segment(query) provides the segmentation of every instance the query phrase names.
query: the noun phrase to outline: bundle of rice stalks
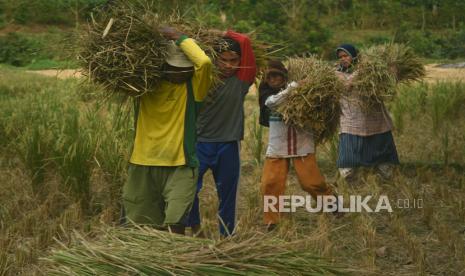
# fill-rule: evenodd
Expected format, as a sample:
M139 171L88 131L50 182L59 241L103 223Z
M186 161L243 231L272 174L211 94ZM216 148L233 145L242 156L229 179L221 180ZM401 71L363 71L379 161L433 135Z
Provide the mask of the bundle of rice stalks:
M301 58L289 58L288 63L290 80L299 82L299 86L291 91L289 95L283 103L278 107L278 111L283 117L284 122L301 129L312 131L316 143L321 143L331 138L336 131L339 123L340 109L339 101L344 89L343 85L336 76L334 68L325 62L313 56Z
M216 241L176 235L147 228L111 228L102 231L100 238L95 241L91 241L77 234L74 235L74 245L69 247L64 245L62 249L53 251L52 255L46 258L47 263L46 270L46 275L324 275L342 274L342 268L329 263L305 250L303 241L287 242L262 234L253 234Z
M159 8L156 1L147 0L137 1L130 1L116 0L104 10L99 12L81 35L79 49L79 60L85 74L92 80L104 86L108 92L124 92L132 96L137 96L149 91L158 84L162 76L162 68L167 52L168 41L158 32L161 27L168 26L173 27L197 41L205 52L213 58L215 57L214 47L220 38L216 32L211 32L200 24L192 20L188 21L178 13L174 12L168 13ZM257 60L263 59L266 54L259 51ZM262 49L256 45L257 49Z
M104 11L99 12L95 19L90 23L81 38L80 52L79 59L86 75L92 80L103 85L108 91L119 91L126 92L131 95L139 95L146 92L152 88L159 82L162 75L162 68L167 52L168 42L157 29L163 26L172 26L177 28L187 26L177 14L162 15L158 13L153 3L149 2L116 1ZM183 28L182 31L194 37L189 28Z
M387 44L370 47L361 52L360 57L360 61L357 66L356 75L353 81L353 90L357 95L360 101L360 104L364 110L370 110L379 105L394 98L396 94L397 83L407 83L420 80L425 76L426 72L421 60L414 53L410 47L400 44Z
M426 75L426 71L421 59L415 54L413 49L405 45L401 44L388 44L390 45L381 46L379 47L384 48L384 54L386 59L389 66L395 69L396 78L398 82L403 82L420 81Z

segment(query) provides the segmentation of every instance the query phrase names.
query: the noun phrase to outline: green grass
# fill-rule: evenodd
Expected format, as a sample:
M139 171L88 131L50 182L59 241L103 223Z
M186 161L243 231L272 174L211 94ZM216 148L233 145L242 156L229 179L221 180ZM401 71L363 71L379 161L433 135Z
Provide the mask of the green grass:
M2 171L2 183L7 183L0 197L2 207L0 211L1 224L0 231L0 243L9 248L0 252L0 267L4 267L4 271L15 271L35 262L41 250L52 242L53 237L59 233L62 226L66 229L76 227L77 224L88 225L93 219L82 220L82 216L106 213L110 216L118 216L119 189L125 176L127 156L132 141L128 138L113 144L115 131L126 137L132 137L131 122L120 123L117 129L105 120L109 117L122 110L114 107L117 103L108 102L108 105L98 108L92 103L85 103L81 92L81 86L78 80L70 79L57 81L53 78L47 78L17 70L2 69L0 80L0 133L3 152L1 156L3 170L3 162L7 163L7 167L18 169L19 176L12 178L8 176L12 170ZM23 247L21 239L11 241L11 237L34 238L34 242ZM111 155L120 158L123 162L107 164L111 160L99 159ZM7 204L5 195L15 193ZM111 181L104 181L107 175L111 175ZM95 86L89 92L99 90ZM96 186L96 182L105 184ZM108 222L115 220L106 218ZM28 253L23 255L25 249Z
M463 111L465 107L465 84L458 82L454 83L442 82L435 83L422 83L415 86L403 86L398 93L397 99L390 104L393 117L398 135L401 140L408 139L407 143L415 142L424 146L428 146L427 150L432 152L421 154L431 162L434 160L440 161L446 164L451 162L461 164L465 163L462 153L465 148L461 142L463 138L463 129L464 125L463 116ZM411 141L409 136L417 134L416 141ZM410 122L416 122L415 127L407 126ZM416 147L412 146L412 151L416 151ZM413 160L416 158L408 157L409 159Z
M72 61L64 61L49 59L41 59L37 60L34 60L29 64L24 67L25 69L32 70L36 70L55 69L59 70L62 69L77 69L78 67L77 63Z

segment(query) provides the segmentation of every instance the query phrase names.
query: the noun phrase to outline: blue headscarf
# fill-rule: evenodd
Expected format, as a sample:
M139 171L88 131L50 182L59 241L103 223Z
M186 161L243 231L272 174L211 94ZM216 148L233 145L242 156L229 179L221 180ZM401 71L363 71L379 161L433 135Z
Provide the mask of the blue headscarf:
M336 57L338 57L338 55L339 51L343 51L349 55L352 59L353 60L352 65L353 65L358 62L358 50L353 45L349 44L342 44L336 48ZM352 71L352 66L349 68L345 68L341 65L338 66L338 71L348 72Z

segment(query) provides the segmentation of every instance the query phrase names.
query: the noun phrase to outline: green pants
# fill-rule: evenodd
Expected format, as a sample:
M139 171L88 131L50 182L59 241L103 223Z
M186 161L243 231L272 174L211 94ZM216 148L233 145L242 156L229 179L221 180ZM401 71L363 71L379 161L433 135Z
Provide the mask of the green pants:
M163 167L159 166L146 166L130 164L128 171L128 180L123 189L123 202L127 218L132 221L138 224L147 224L160 227L182 223L188 214L192 205L196 191L197 169L192 168L185 166Z

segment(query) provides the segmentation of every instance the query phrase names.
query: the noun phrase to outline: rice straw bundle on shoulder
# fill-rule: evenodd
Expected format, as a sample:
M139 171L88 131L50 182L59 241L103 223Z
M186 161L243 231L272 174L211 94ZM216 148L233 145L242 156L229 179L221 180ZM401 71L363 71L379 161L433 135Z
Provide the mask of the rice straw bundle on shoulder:
M416 56L411 48L407 46L399 44L385 44L371 47L362 51L359 57L359 62L357 65L354 79L352 83L352 88L358 97L361 106L366 112L383 103L391 100L395 97L397 89L397 84L400 82L408 83L408 82L421 80L425 75L425 69L420 59Z
M421 79L425 77L426 71L421 59L415 54L413 49L403 44L388 44L390 45L379 46L384 48L384 55L388 64L391 68L395 68L395 73L397 81L405 83L415 81L421 81Z
M167 26L173 27L197 41L202 49L213 59L216 55L214 48L221 38L217 32L213 32L194 21L187 21L175 12L168 13L158 8L159 3L150 0L132 1L116 0L105 10L99 12L81 35L79 42L79 58L83 73L96 83L103 85L107 92L122 92L131 96L139 96L151 90L162 80L162 67L166 58L168 41L164 38L158 30L162 27ZM254 45L259 49L257 58L260 62L265 59L267 47L258 43ZM217 74L212 77L217 81Z
M93 81L102 85L108 90L114 92L124 92L133 96L140 95L156 85L161 77L161 67L166 57L167 41L156 29L156 25L171 25L179 23L178 18L171 16L162 20L148 7L142 5L132 4L127 1L116 1L109 9L101 12L87 27L80 40L80 53L79 58L85 74Z
M84 73L93 81L102 85L109 92L122 92L131 96L139 96L151 90L161 81L163 64L167 55L167 48L169 41L162 36L158 29L167 26L173 27L190 37L196 39L205 52L214 55L213 47L218 38L199 25L183 20L177 12L166 13L158 9L156 3L152 1L129 1L117 0L105 10L100 12L88 25L85 31L81 34L79 59Z
M305 130L312 131L316 143L320 143L332 137L337 130L341 110L339 101L344 89L343 85L337 77L335 73L335 69L327 63L313 56L300 58L289 58L288 63L290 80L299 82L299 86L289 92L290 94L285 101L278 107L278 111L283 117L284 122Z
M75 233L72 246L62 245L62 249L56 250L47 258L46 275L53 275L222 275L337 275L346 274L340 266L332 264L316 256L306 248L307 241L303 240L288 242L275 238L270 235L255 233L248 233L217 241L183 236L155 230L148 228L111 228L104 229L97 240L90 240Z

